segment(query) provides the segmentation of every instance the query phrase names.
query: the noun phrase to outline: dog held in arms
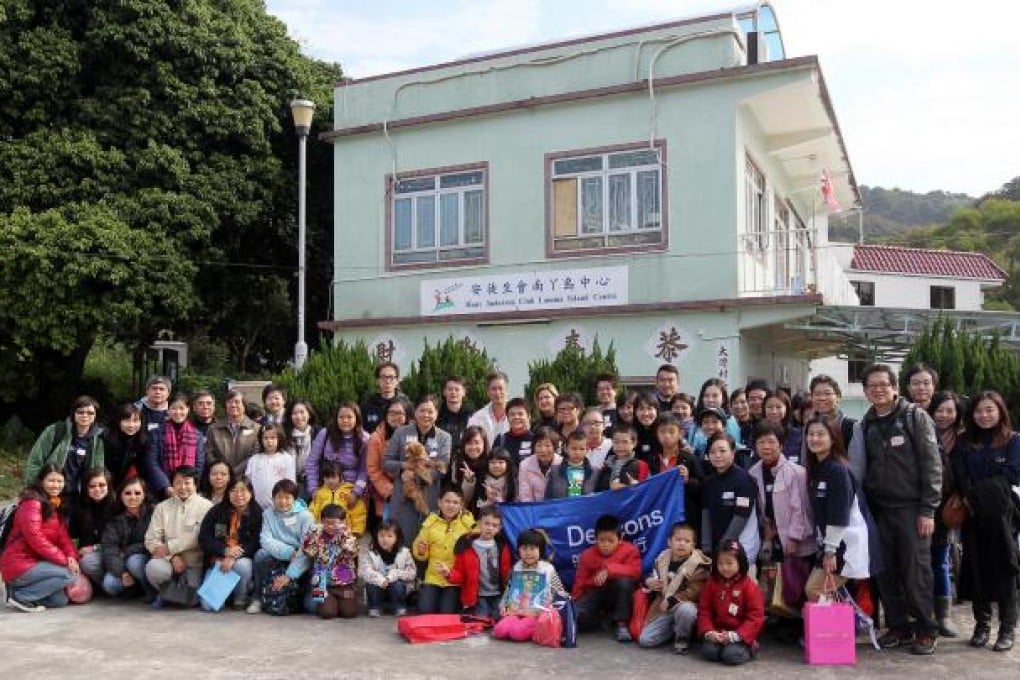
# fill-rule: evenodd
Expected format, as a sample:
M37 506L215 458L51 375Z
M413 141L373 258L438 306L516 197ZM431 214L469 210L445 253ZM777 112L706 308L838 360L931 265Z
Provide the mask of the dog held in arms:
M403 492L405 500L413 504L420 514L428 515L429 511L427 491L433 480L433 471L426 448L420 443L416 441L409 441L406 447L406 456L403 466L402 480L403 484Z

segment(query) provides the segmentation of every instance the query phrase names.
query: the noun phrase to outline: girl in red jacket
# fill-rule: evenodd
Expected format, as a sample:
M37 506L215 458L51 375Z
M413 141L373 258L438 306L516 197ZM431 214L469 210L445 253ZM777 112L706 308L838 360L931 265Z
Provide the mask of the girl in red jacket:
M68 604L65 588L75 582L79 570L79 556L66 527L67 508L63 496L65 480L62 469L50 463L41 469L34 484L24 491L13 520L13 527L0 559L0 572L8 585L9 594L7 606L28 613L42 612L48 607L62 607Z
M747 576L749 566L747 556L740 544L734 540L723 545L716 551L711 578L701 593L697 625L698 633L703 639L701 651L704 659L711 661L720 661L728 665L739 665L752 660L756 653L758 637L764 625L764 598L755 581Z

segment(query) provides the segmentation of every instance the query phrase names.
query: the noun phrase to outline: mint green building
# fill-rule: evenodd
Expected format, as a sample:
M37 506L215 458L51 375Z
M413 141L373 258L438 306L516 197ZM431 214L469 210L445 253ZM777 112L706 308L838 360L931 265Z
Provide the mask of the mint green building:
M612 33L495 52L403 72L337 83L335 129L322 136L335 145L335 230L334 318L320 325L345 339L365 339L384 358L392 358L405 368L419 355L425 337L435 342L452 335L486 348L519 389L526 382L528 361L555 354L566 343L614 342L624 383L648 383L662 362L680 367L682 390L693 391L707 377L722 376L735 386L751 376L799 386L807 380L809 359L826 354L803 333L786 329L791 321L813 315L819 305L855 305L858 299L827 245L827 214L837 202L846 208L859 205L859 192L816 56L787 57L773 8L765 3L751 8Z

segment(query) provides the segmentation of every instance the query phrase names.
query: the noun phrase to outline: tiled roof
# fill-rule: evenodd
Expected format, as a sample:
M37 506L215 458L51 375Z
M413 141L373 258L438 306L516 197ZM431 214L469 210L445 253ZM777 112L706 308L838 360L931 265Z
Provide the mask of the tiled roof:
M918 276L938 276L990 280L1006 280L1007 274L987 256L981 253L875 245L855 245L851 266L851 270L881 273L891 273Z

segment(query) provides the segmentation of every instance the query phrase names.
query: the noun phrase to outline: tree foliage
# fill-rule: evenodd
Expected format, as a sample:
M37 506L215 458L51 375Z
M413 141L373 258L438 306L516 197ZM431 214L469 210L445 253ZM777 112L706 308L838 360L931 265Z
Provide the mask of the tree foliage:
M590 352L575 344L567 344L556 356L553 360L543 359L529 363L529 381L524 393L532 396L538 385L548 382L556 385L559 393L576 392L582 395L585 404L596 404L595 391L595 378L600 374L618 375L615 348L611 342L604 354L596 335Z
M352 345L341 339L334 343L323 343L319 349L311 352L303 368L299 372L290 366L272 380L286 387L289 397L302 397L309 400L319 415L320 421L334 411L339 403L350 400L360 404L361 398L374 390L375 386L374 370L375 360L366 343L360 340Z
M401 380L401 390L413 397L430 393L440 395L444 380L447 376L458 375L465 378L467 389L467 400L476 406L488 402L485 376L493 371L493 363L484 348L479 349L468 340L450 337L432 347L425 338L423 352L418 361L412 363L411 368Z

